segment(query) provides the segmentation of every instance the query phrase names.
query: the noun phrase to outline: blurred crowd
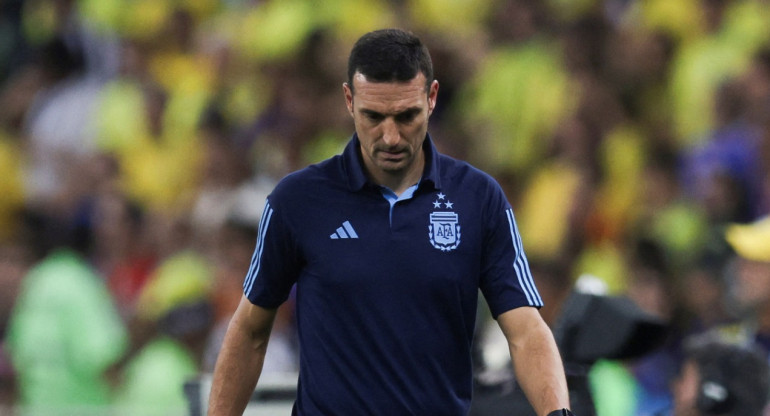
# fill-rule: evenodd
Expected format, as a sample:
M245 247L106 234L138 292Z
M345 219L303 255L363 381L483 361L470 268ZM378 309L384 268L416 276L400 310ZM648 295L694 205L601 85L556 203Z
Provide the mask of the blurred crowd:
M747 314L734 294L735 256L724 235L728 225L756 221L770 212L770 0L746 0L302 0L4 0L0 6L0 404L34 414L83 414L106 405L133 414L184 414L183 382L212 369L227 321L241 297L241 284L250 262L264 199L281 176L339 152L353 133L342 95L349 49L358 36L377 27L399 26L416 32L430 48L441 91L429 129L439 150L489 171L502 184L515 210L526 249L547 304L542 313L553 323L561 300L580 278L591 277L609 294L627 296L645 310L671 324L671 336L660 350L632 362L598 362L592 375L599 415L644 415L670 406L684 338L738 322ZM270 346L265 373L297 370L291 298L281 309Z

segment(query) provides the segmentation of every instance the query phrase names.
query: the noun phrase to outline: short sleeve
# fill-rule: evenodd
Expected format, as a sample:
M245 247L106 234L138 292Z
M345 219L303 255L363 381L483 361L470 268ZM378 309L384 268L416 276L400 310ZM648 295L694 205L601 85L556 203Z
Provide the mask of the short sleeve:
M494 187L488 200L487 211L488 222L485 228L483 261L480 288L489 306L493 317L511 309L524 306L542 307L543 303L534 282L524 250L523 243L516 222L513 210L498 185Z
M254 304L269 309L278 308L288 297L299 273L302 262L289 226L278 206L268 197L259 225L256 245L243 287L245 296Z

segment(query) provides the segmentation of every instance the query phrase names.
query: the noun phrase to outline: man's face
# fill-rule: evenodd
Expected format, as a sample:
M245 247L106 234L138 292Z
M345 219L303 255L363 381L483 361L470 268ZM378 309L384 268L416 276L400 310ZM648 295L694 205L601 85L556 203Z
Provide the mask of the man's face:
M426 135L429 117L435 106L438 89L438 83L434 79L427 92L425 75L421 73L408 82L370 82L359 72L353 78L353 91L347 83L343 87L347 108L353 119L360 143L364 164L369 174L380 184L389 184L396 180L418 180L423 168L422 145Z
M737 278L735 290L735 296L742 307L752 309L759 307L770 306L770 263L766 262L761 262L744 259L740 259L738 263L737 272Z

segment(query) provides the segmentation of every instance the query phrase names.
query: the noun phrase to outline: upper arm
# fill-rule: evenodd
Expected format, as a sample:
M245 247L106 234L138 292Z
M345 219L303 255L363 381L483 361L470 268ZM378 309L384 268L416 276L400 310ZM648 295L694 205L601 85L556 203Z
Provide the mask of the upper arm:
M535 307L521 307L512 309L501 314L497 318L498 324L512 349L521 345L524 341L534 337L538 338L544 336L552 337L550 329L546 324Z
M244 294L231 320L230 325L236 327L245 333L251 338L265 338L269 336L276 315L277 309L270 309L261 307L250 302Z

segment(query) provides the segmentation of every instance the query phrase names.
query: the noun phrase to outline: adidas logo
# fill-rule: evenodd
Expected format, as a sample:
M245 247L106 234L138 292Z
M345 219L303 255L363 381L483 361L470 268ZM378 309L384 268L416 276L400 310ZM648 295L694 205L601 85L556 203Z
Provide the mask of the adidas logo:
M330 237L332 239L346 239L350 238L357 239L358 236L349 221L345 221L341 227L337 228L336 232L331 234Z

